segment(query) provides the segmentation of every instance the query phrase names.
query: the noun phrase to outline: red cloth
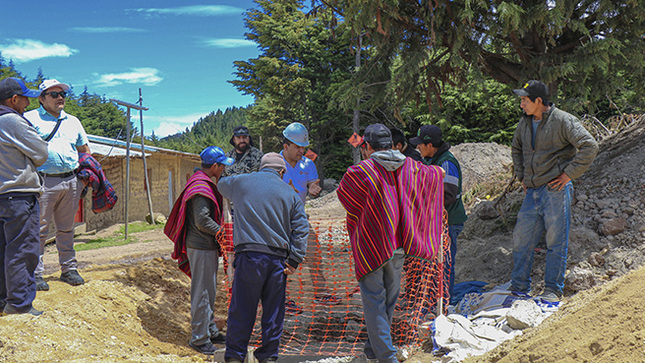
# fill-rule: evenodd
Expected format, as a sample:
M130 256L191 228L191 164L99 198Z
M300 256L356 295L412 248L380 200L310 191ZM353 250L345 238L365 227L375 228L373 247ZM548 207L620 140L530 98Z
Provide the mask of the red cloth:
M389 171L371 158L348 168L337 190L338 198L347 211L347 229L349 234L355 265L356 278L359 280L391 259L396 249L403 247L405 254L428 260L434 258L437 254L442 234L443 190L443 179L441 169L436 166L427 166L408 157L402 166L394 171Z
M171 257L178 260L179 269L191 277L190 267L186 252L185 237L186 230L185 226L186 206L188 201L196 195L201 195L212 200L214 204L213 218L218 224L222 225L223 220L222 209L222 197L219 193L215 183L203 171L199 170L188 180L184 189L176 201L173 207L163 232L174 242L175 246Z

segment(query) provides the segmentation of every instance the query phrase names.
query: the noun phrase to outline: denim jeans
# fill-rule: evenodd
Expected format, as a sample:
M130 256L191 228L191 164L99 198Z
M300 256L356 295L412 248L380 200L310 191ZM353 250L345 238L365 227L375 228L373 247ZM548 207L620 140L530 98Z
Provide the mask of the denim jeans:
M571 213L571 200L573 192L572 182L568 182L562 190L552 190L546 185L536 188L528 188L525 198L517 217L517 221L513 234L513 258L514 264L511 276L511 290L528 293L530 289L532 265L535 249L545 232L547 249L545 275L545 288L561 296L564 286L564 276L566 267Z
M396 355L397 351L391 336L391 326L393 314L400 290L401 274L405 256L401 251L396 251L391 259L378 269L365 276L359 282L364 312L364 316L368 334L368 339L365 344L364 350L367 358L372 359L376 358L381 363L399 363Z
M448 290L451 304L455 304L459 301L453 301L453 290L455 278L455 259L457 251L457 239L459 235L464 229L464 223L460 224L454 225L449 225L449 235L451 242L450 244L449 255L446 250L444 261L444 275L449 274L448 286Z

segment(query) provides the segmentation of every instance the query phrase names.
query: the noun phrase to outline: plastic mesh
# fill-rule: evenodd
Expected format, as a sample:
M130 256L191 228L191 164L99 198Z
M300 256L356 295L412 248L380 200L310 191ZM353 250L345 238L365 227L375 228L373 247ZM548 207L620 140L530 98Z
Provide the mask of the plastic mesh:
M306 259L294 274L289 276L287 287L287 309L280 348L281 354L336 356L356 355L361 353L367 337L359 288L355 275L351 248L344 221L333 224L311 221L311 228ZM418 326L436 316L439 298L443 299L443 307L447 306L449 300L447 288L443 282L448 280L448 276L444 276L444 267L439 258L430 262L415 258L406 257L402 275L401 290L393 317L392 334L396 346L419 347L422 342L419 337ZM259 346L261 334L260 320L261 312L260 306L250 344ZM444 215L443 250L449 254L449 240L446 219ZM232 243L222 243L227 252L232 252ZM228 266L229 253L224 253L225 266ZM225 229L232 229L231 225L225 225Z

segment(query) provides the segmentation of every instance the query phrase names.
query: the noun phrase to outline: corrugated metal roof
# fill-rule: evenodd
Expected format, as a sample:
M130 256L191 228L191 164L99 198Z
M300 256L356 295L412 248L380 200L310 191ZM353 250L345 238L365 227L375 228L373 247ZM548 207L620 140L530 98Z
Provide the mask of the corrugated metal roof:
M125 141L118 140L105 137L87 134L90 145L90 150L94 153L105 156L112 156L125 157L127 145ZM197 159L201 158L197 154L161 148L145 145L144 149L147 157L153 153L158 152L183 156ZM141 148L141 143L130 143L130 155L133 157L142 157Z

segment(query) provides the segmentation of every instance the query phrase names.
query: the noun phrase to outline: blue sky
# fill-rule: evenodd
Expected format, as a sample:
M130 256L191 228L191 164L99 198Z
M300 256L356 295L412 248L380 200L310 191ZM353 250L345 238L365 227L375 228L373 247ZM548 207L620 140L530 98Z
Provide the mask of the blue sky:
M234 79L233 61L258 57L259 52L255 44L245 39L244 12L255 5L252 0L188 1L145 0L75 1L14 1L4 4L2 25L0 29L0 51L7 62L12 59L17 69L29 79L35 79L40 67L45 76L71 85L78 95L87 85L89 92L132 103L138 102L138 88L142 89L144 105L151 109L144 112L144 133L149 136L153 129L159 137L180 132L211 112L233 106L245 106L253 103L253 97L240 94L228 81ZM139 126L138 111L132 121Z

